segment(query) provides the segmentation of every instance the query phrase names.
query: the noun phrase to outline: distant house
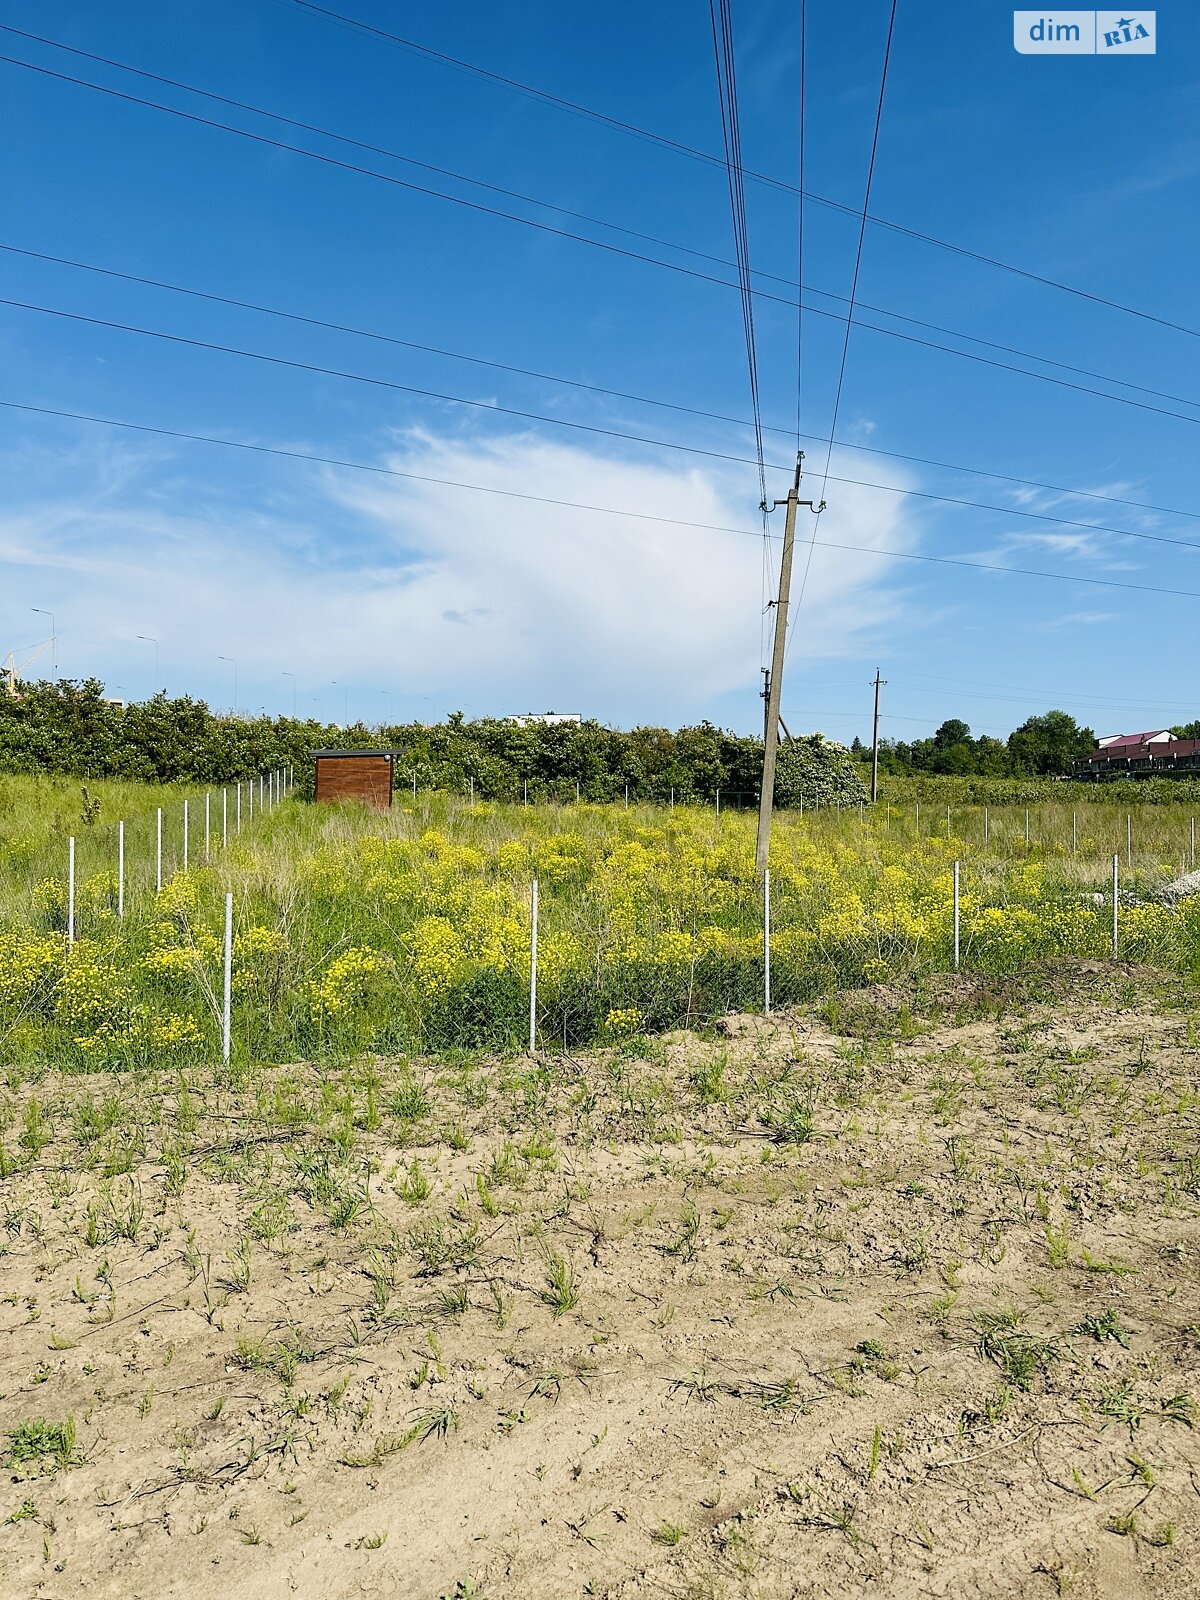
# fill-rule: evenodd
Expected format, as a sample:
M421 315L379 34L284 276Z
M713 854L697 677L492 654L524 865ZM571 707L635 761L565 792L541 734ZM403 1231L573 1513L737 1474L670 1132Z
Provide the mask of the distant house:
M1103 750L1119 750L1126 752L1171 742L1172 738L1170 729L1131 734L1124 734L1107 736L1097 741L1097 748Z
M560 725L580 725L583 720L582 715L577 713L560 713L549 711L545 713L526 713L509 715L504 720L523 727L537 724L549 726Z
M1140 777L1200 773L1200 739L1176 739L1168 728L1139 733L1114 735L1100 739L1092 753L1075 765L1074 774L1077 778L1100 780L1129 776Z

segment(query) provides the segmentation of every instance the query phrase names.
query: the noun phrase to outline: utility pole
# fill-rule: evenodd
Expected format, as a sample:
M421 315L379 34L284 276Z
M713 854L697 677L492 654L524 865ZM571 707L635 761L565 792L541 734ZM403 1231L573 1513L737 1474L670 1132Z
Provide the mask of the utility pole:
M768 861L781 698L797 507L803 504L816 511L813 501L800 501L798 496L803 458L801 451L797 456L793 485L785 501L774 501L775 506L786 505L786 517L770 674L767 683L767 708L764 732L764 755L756 849L756 874L760 879L767 869Z
M873 726L871 799L873 804L877 802L878 796L879 721L880 715L880 689L887 681L882 679L878 668L874 684L874 711Z

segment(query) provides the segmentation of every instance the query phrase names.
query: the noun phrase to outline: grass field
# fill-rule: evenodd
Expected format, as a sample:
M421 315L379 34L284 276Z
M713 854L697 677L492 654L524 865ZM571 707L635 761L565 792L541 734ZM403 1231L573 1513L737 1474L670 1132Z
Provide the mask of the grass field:
M752 871L754 816L744 812L668 808L473 806L448 795L401 796L390 816L287 800L267 812L225 795L7 778L0 793L0 1037L10 1063L46 1062L88 1070L212 1060L219 1047L224 893L234 894L233 1049L241 1061L276 1062L359 1053L512 1047L528 1040L531 881L540 882L538 1023L541 1042L571 1048L713 1019L764 1003L763 901ZM962 957L965 968L1001 974L1046 957L1110 954L1112 854L1122 857L1121 954L1192 972L1200 961L1200 901L1157 905L1153 893L1192 862L1193 820L1186 807L950 809L886 804L875 810L782 815L772 848L772 988L779 1005L854 985L946 971L953 964L952 862L962 860ZM66 949L68 837L76 838L75 944ZM118 917L116 821L126 820L124 912ZM163 808L163 888L156 893L156 810ZM183 805L189 803L189 867L183 871Z
M1191 861L1188 808L1035 807L990 812L907 806L779 818L772 855L774 1016L763 1017L762 894L752 875L753 817L705 810L475 806L445 795L400 796L389 817L287 801L203 842L204 793L189 793L189 871L182 871L182 791L0 781L1 1266L0 1591L17 1595L351 1596L755 1600L799 1595L1184 1596L1200 1594L1200 1291L1195 1270L1200 1189L1200 901L1161 905L1153 894ZM236 900L233 1058L220 1063L218 1005L224 894ZM538 1052L528 1054L529 890L540 882ZM962 862L963 971L950 972L953 861ZM66 840L77 838L76 942L64 936ZM125 918L115 915L115 823L127 820ZM1112 961L1112 854L1122 857L1121 960ZM164 888L155 892L155 818L164 809Z

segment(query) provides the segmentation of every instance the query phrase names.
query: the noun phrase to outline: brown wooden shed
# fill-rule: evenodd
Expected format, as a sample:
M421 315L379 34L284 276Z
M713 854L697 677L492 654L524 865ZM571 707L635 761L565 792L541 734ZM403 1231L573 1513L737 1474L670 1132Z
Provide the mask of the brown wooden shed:
M382 810L392 806L393 766L393 751L321 750L313 752L315 763L314 798L319 804L353 799Z

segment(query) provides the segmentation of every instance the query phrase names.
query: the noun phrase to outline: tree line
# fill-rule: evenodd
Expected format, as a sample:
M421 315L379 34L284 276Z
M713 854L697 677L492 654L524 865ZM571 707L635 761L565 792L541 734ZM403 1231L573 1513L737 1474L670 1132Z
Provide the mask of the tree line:
M595 722L549 725L451 716L443 723L340 727L304 718L219 716L201 700L163 695L126 706L108 699L98 679L23 684L18 695L0 694L0 770L148 781L224 784L281 766L293 766L302 785L310 779L312 751L327 748L386 748L395 752L396 786L452 790L500 800L531 798L614 800L628 791L631 799L711 803L718 791L730 805L755 804L762 761L762 739L728 732L706 722L672 731L651 726L618 731ZM880 765L884 774L1001 777L1065 776L1095 745L1094 733L1063 711L1030 717L1005 740L974 736L966 722L949 718L929 740L881 742ZM850 799L852 779L837 746L815 734L783 748L779 797L808 790L819 798ZM852 749L865 763L870 754L857 738ZM1177 731L1200 738L1200 722Z
M127 706L108 699L99 680L24 683L18 696L0 694L0 770L12 773L51 772L72 776L166 783L227 784L282 766L294 767L302 792L311 782L314 750L387 748L395 754L395 785L476 793L481 799L520 800L546 798L604 801L622 798L627 787L631 799L711 803L719 791L729 804L755 804L762 762L762 741L724 731L707 722L675 731L651 727L620 731L597 724L522 725L498 719L467 720L458 712L438 725L404 724L371 728L360 722L348 727L289 717L243 718L217 715L201 700L163 695Z
M973 737L968 723L954 717L942 723L931 738L912 741L880 740L880 771L895 775L916 774L993 777L1068 776L1076 763L1090 754L1097 744L1093 729L1080 726L1069 713L1056 710L1029 717L1003 741L988 735ZM866 749L857 738L851 748L857 753Z

